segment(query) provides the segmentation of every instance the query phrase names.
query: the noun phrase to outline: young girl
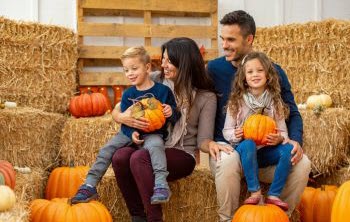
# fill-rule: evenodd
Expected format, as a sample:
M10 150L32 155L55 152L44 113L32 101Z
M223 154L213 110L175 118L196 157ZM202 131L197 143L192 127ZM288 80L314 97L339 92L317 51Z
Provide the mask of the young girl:
M148 150L154 171L155 181L154 193L151 199L151 204L157 204L167 202L171 195L168 184L166 179L168 174L165 153L164 140L167 135L167 124L164 124L162 128L149 133L121 124L121 129L100 151L94 164L89 171L85 183L79 189L76 195L71 199L71 203L87 202L93 199L97 198L96 186L104 174L111 163L112 157L117 150L132 143L139 145ZM168 122L175 124L181 114L176 109L176 104L174 96L170 88L160 83L156 83L150 79L150 74L151 68L150 57L144 48L143 46L138 47L132 47L126 50L121 57L121 59L126 77L130 80L132 87L128 88L123 94L120 107L123 112L133 105L133 101L148 95L152 95L163 104L163 113Z
M279 197L286 182L290 170L292 166L291 161L291 151L293 146L287 142L289 141L285 120L289 113L287 106L283 103L280 92L279 78L271 62L266 55L260 52L251 52L243 59L235 77L233 85L233 89L229 99L227 112L223 134L225 138L236 150L239 153L249 192L251 192L251 196L244 201L244 204L250 204L257 205L262 197L258 174L258 169L272 165L276 165L274 177L265 201L266 203L275 204L284 210L288 210L288 204L279 199ZM263 108L264 114L272 117L275 121L277 126L276 133L267 135L267 144L264 146L257 146L253 140L243 138L243 131L242 127L245 120L251 115L256 113Z

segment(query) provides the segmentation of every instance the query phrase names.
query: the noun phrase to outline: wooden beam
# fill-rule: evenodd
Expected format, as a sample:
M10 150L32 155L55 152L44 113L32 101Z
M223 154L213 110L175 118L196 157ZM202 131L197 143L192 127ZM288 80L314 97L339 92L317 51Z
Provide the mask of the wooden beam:
M146 25L150 25L152 24L152 20L151 11L144 11L144 24ZM152 40L150 37L146 37L144 38L145 40L144 42L145 46L151 46Z
M122 54L128 47L124 46L81 46L80 51L79 57L81 58L88 59L120 59L120 58ZM210 60L216 58L218 55L217 49L213 48L214 49L206 49L205 54L205 61ZM151 56L159 56L161 53L160 47L145 47L148 52Z
M129 80L125 77L124 73L120 72L84 72L79 75L80 83L78 84L82 86L95 85L107 85L105 86L112 85L130 85L130 84Z
M172 38L175 36L185 36L195 38L217 38L216 28L211 26L180 25L156 25L134 24L128 24L106 23L101 23L79 22L78 28L78 32L79 36L111 36L134 37L151 37Z
M178 12L190 12L211 13L212 11L212 4L213 0L179 0L175 1L153 0L120 0L116 1L104 0L82 0L82 7L88 9L103 9L126 10L130 10L151 11L155 11Z

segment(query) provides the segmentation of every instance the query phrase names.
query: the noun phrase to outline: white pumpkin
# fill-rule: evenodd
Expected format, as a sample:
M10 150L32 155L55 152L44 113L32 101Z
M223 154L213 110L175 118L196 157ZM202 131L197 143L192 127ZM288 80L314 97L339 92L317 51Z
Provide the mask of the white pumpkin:
M16 201L15 194L11 188L7 186L3 185L0 185L0 212L6 211L12 208L14 205Z
M332 100L330 96L326 94L322 94L318 95L313 95L309 96L306 102L307 108L312 109L313 109L318 106L322 106L323 108L327 108L331 106L332 104Z

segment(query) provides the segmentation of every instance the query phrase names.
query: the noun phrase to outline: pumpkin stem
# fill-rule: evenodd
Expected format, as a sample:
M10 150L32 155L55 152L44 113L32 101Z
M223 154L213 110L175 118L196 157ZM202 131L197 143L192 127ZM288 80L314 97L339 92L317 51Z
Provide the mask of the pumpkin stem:
M320 191L325 191L325 185L321 185L320 189L322 190Z
M261 114L263 114L266 107L262 107L264 108L259 108L256 113L259 114L263 115Z
M69 165L69 167L73 168L75 166L74 161L75 160L70 160Z

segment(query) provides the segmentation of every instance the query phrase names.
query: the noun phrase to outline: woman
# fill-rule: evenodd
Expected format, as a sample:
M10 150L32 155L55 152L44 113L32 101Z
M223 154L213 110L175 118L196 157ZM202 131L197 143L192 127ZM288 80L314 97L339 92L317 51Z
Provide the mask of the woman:
M166 143L166 155L169 174L167 180L171 181L179 179L189 175L193 172L195 165L195 160L194 153L196 148L207 149L209 142L213 137L215 116L216 112L216 96L214 93L214 88L205 70L205 65L197 45L194 41L188 38L175 38L162 45L162 72L158 80L173 89L178 108L181 112L181 118L175 125ZM148 151L144 149L138 149L127 147L119 150L115 153L112 162L118 185L124 198L133 222L154 222L163 221L161 204L151 205L150 198L153 194L154 180L154 176ZM122 114L115 110L112 115L116 121L127 125L133 127L141 129L149 124L143 119L135 120L130 117L129 109Z

